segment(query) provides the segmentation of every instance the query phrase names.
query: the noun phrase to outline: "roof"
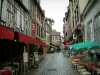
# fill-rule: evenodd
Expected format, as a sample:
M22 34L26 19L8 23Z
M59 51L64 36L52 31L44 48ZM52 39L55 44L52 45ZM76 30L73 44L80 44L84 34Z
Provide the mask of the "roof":
M39 2L37 0L33 0L36 4L40 11L43 17L44 15L45 17L45 15L41 7Z

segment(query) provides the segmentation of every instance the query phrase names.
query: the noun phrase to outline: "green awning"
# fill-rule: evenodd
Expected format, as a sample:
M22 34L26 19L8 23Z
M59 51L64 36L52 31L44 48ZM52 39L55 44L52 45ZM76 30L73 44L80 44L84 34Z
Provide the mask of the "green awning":
M82 43L78 43L70 46L70 48L74 51L84 51L91 50L95 50L100 48L100 43L92 42L80 42Z

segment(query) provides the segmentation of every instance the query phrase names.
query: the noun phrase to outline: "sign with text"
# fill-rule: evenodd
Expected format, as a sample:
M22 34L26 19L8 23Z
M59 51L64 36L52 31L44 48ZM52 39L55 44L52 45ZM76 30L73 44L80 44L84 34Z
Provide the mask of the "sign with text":
M24 63L28 62L28 54L29 53L25 52L23 54L23 59Z
M38 52L34 52L35 61L39 62L37 61L39 61L39 57Z
M34 23L32 23L32 37L34 37L35 39L36 35L36 24Z

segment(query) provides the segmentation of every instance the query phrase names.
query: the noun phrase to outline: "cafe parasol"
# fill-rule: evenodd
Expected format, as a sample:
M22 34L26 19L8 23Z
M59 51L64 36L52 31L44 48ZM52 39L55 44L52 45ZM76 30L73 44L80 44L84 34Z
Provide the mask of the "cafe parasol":
M100 43L92 42L82 42L80 43L74 44L70 46L70 50L71 48L72 50L77 52L78 51L84 51L95 50L100 48Z

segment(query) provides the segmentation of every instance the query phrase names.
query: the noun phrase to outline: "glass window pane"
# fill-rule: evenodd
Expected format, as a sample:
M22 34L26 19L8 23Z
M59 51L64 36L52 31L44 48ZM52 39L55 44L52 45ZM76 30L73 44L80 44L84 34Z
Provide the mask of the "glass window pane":
M20 28L20 13L17 9L17 26L15 27Z
M100 34L98 34L98 42L100 42ZM100 27L97 32L98 33L100 33Z
M98 16L96 20L97 26L96 25L97 29L96 27L97 30L99 26L99 18Z

